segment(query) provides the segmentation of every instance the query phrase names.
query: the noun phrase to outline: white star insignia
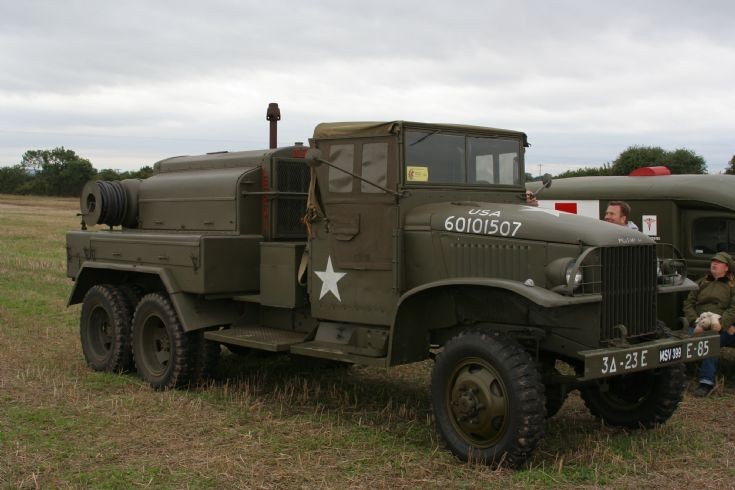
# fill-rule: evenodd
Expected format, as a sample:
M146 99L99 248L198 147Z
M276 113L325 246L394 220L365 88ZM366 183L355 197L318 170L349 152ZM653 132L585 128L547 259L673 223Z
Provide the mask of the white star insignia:
M315 271L315 273L322 281L322 286L319 298L321 300L329 291L341 302L340 296L337 283L341 279L346 275L346 273L338 272L334 272L331 260L331 256L329 256L325 272Z

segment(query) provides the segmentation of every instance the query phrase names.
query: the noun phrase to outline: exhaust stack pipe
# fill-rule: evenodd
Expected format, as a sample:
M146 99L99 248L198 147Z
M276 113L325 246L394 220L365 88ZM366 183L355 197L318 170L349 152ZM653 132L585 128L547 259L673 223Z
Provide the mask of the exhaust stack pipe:
M281 118L280 110L277 103L270 103L268 107L267 112L266 118L270 123L270 144L269 148L273 149L277 148L277 123Z

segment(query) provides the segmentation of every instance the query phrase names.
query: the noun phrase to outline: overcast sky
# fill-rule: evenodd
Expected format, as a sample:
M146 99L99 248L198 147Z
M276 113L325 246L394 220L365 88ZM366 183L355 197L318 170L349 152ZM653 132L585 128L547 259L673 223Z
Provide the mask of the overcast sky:
M735 152L735 0L709 1L443 1L208 1L0 0L0 165L16 165L25 151L63 146L90 160L96 168L135 169L169 156L268 147L267 103L280 104L279 145L308 140L317 122L397 119L482 125L526 131L532 146L527 153L527 171L534 174L609 163L630 145L660 146L668 150L687 148L704 157L712 174L723 170Z

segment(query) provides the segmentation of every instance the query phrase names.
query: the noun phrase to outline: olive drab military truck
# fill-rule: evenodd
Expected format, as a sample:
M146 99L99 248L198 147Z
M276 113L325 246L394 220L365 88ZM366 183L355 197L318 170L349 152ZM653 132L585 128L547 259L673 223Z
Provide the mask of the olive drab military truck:
M527 459L544 434L545 419L558 411L569 391L579 389L589 409L608 424L636 428L664 423L675 411L684 390L683 362L719 354L718 338L673 336L656 318L657 297L693 288L681 260L657 254L655 241L643 234L588 218L524 205L525 133L484 127L392 121L318 124L309 145L170 158L155 164L153 177L143 180L88 183L81 196L82 230L67 235L68 276L75 280L68 304L82 303L80 326L82 348L89 366L100 371L136 370L154 389L186 387L210 373L222 346L287 353L343 363L387 367L435 358L430 393L437 427L448 448L461 459L518 466ZM107 227L96 232L85 229L98 223Z
M630 218L640 230L658 244L670 244L680 251L680 257L687 263L687 276L695 281L709 272L710 259L715 253L723 250L735 255L735 175L673 175L664 167L646 167L637 170L638 175L626 176L586 177L555 179L552 188L542 194L539 202L542 207L570 212L600 219L604 216L608 201L621 200L630 203L632 212ZM676 327L676 318L682 315L682 304L687 292L681 292L661 298L659 302L659 318ZM533 189L533 183L527 185Z

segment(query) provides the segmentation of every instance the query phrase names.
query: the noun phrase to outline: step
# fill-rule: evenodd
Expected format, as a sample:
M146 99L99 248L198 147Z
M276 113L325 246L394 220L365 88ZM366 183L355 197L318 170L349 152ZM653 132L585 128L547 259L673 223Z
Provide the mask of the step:
M240 295L232 297L233 301L247 302L260 304L261 302L261 298L260 294L247 294L245 295Z
M328 342L311 341L292 345L290 347L290 351L295 354L311 357L314 357L371 366L384 367L388 366L387 357L372 357L357 355L348 351L350 346L344 344L340 344Z
M208 331L204 333L206 339L223 343L254 348L274 352L288 351L291 345L302 343L307 338L308 333L299 332L259 326L260 325L251 325L249 326L239 326L221 330Z

